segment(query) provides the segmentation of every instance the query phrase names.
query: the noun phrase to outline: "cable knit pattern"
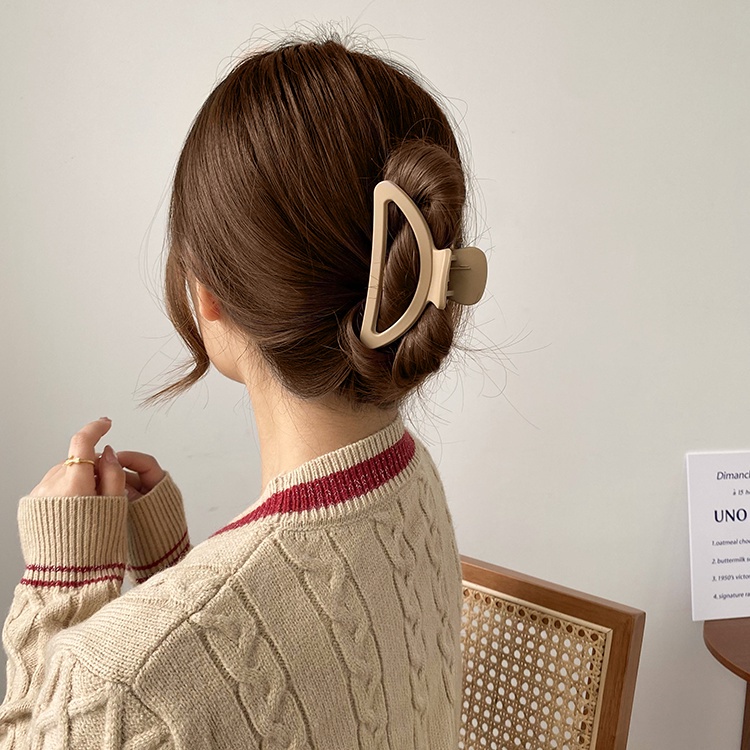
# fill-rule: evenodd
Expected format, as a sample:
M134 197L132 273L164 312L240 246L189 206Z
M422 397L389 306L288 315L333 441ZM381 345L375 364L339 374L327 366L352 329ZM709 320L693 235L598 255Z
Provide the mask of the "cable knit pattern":
M426 668L427 658L423 617L423 611L415 578L417 567L416 549L421 547L424 534L424 520L419 513L418 497L411 497L399 520L388 514L378 514L374 516L374 522L384 547L393 565L393 574L399 593L399 598L404 618L404 630L411 670L409 675L412 691L412 705L415 712L414 737L413 747L417 750L429 748L427 730L428 690Z
M378 433L313 460L271 481L251 510L193 548L187 532L182 497L169 474L145 496L129 506L124 498L23 498L19 507L19 527L26 566L3 629L9 687L0 711L0 748L181 750L209 748L283 750L417 749L454 750L458 745L459 636L461 599L460 561L442 484L427 450L397 419ZM126 569L138 584L122 596L119 589Z
M420 507L429 527L425 548L429 558L437 574L432 580L432 588L435 605L440 617L440 626L438 632L437 644L442 660L444 685L449 702L454 706L456 699L454 674L456 654L456 643L454 635L454 623L449 610L450 595L447 589L447 583L443 566L443 556L442 541L438 529L439 516L437 516L430 490L425 481L420 479L422 486L420 494Z
M385 747L384 700L382 694L377 653L367 616L356 594L353 581L339 555L333 550L330 538L324 533L315 536L295 538L285 545L283 536L279 543L291 564L299 566L306 589L318 608L329 621L336 647L348 669L350 700L357 714L359 731L359 746L376 749Z
M300 711L294 700L291 687L283 666L276 661L271 643L262 635L258 615L249 610L240 591L230 586L222 600L222 610L227 609L236 615L231 617L218 612L201 611L190 618L203 634L204 642L212 658L226 677L228 687L235 692L235 698L243 710L254 737L263 738L263 748L309 748ZM261 707L251 714L246 710L250 706ZM271 670L263 665L276 662ZM243 613L245 617L238 619L236 613Z

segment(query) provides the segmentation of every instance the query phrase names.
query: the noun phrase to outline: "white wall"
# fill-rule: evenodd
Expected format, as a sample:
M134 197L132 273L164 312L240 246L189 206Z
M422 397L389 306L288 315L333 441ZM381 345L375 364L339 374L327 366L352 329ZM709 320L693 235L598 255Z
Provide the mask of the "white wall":
M750 109L748 102L750 7L745 2L501 2L285 0L282 12L268 2L62 2L5 2L0 9L2 318L2 474L0 594L6 609L22 567L15 529L15 502L66 454L69 435L88 419L109 415L113 447L153 452L185 491L194 541L201 540L256 499L260 471L250 411L240 387L214 375L167 411L137 411L135 391L163 373L182 352L158 303L165 202L175 160L191 119L231 58L254 35L305 21L343 20L385 40L416 65L451 100L471 143L485 231L479 242L491 250L489 292L476 314L480 345L501 345L502 354L464 365L443 381L438 403L415 423L441 464L462 552L645 609L648 615L629 746L635 750L729 750L739 746L744 686L710 657L690 613L684 453L689 450L748 449L750 348L747 243L750 226Z

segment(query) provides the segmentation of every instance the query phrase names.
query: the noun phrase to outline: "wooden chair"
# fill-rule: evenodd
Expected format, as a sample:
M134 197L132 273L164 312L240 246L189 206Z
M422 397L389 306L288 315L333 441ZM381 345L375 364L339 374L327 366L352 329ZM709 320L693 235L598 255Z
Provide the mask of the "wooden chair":
M466 750L624 750L626 745L645 620L644 612L477 560L462 555L463 601L461 644L464 687L459 748Z

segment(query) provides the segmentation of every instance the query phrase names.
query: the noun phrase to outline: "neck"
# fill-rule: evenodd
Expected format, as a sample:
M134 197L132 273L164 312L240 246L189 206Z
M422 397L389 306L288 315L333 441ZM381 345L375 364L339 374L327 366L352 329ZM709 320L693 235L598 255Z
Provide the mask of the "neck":
M374 408L354 411L331 399L311 400L300 400L273 382L266 379L264 388L247 382L258 432L261 457L262 489L275 477L292 470L308 461L369 436L382 429L392 422L399 413L396 408L386 410Z

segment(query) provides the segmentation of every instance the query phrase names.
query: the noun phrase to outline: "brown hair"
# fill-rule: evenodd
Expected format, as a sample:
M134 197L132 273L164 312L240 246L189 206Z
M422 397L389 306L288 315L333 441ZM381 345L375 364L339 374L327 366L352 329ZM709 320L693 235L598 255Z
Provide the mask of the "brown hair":
M350 49L334 37L320 41L286 41L242 59L211 92L192 123L176 168L169 215L165 286L167 313L194 356L190 373L146 399L146 403L176 395L203 377L210 363L190 306L187 283L191 273L216 296L229 323L260 351L281 383L302 399L337 394L353 405L395 406L437 371L451 348L462 307L450 301L443 311L429 304L415 326L393 343L376 350L367 349L358 338L368 283L372 233L374 186L382 179L392 180L408 193L425 215L438 248L463 245L465 177L456 139L444 110L405 67L367 52ZM378 330L389 327L407 307L416 289L420 258L413 232L400 211L389 206L389 241Z

